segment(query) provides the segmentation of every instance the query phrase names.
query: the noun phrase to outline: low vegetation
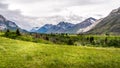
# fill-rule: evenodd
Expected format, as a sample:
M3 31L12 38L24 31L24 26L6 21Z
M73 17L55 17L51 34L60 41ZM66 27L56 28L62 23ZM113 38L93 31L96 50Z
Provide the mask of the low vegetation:
M63 46L56 44L49 44L39 43L29 42L18 40L11 39L9 38L1 37L2 33L0 36L0 68L120 68L120 49L118 48L109 48L95 47L77 46L73 46L63 45Z
M4 37L15 39L26 41L40 43L53 44L51 43L62 45L68 45L83 46L88 46L103 47L120 47L120 36L117 35L117 36L107 34L103 35L88 35L80 34L76 35L62 34L43 34L33 33L21 34L18 29L16 32L12 32L8 30L7 30L5 34L4 33Z

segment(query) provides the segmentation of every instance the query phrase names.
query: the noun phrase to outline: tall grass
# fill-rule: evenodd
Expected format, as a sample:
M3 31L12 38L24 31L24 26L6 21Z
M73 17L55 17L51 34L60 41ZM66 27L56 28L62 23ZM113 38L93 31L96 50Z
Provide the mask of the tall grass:
M0 68L120 68L120 48L109 48L95 47L77 46L70 46L66 45L62 46L56 44L52 44L36 43L23 41L10 39L9 38L1 37L0 38Z

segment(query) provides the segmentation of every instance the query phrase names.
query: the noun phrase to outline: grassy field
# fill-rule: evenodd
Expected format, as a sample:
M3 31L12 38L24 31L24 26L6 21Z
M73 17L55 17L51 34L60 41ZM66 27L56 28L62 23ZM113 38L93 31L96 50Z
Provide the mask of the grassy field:
M22 41L10 39L4 37L0 37L0 68L120 68L120 48L109 48L95 47L91 47L75 46L71 46L63 45L65 46L54 44L49 44L37 43Z

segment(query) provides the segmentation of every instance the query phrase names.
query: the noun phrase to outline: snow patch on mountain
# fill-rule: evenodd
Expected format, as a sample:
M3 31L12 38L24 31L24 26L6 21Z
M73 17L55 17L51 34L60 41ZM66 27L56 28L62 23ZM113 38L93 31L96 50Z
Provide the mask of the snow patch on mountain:
M92 20L91 19L92 25L88 26L89 27L83 28L78 30L77 33L83 33L88 31L95 27L98 23L102 21L104 19L100 19L96 21Z

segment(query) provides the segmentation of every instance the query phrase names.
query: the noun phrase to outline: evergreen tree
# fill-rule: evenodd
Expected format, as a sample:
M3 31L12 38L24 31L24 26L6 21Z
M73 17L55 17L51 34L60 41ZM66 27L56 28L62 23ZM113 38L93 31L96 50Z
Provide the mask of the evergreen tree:
M16 30L16 35L19 36L21 35L19 29Z
M107 44L108 40L107 36L104 41L105 44Z
M10 30L8 28L5 33L5 36L9 36Z
M10 30L8 28L6 32L8 32L9 34Z
M8 28L6 32L5 31L5 36L9 36L10 30Z
M94 41L94 37L90 37L90 43L93 43Z

